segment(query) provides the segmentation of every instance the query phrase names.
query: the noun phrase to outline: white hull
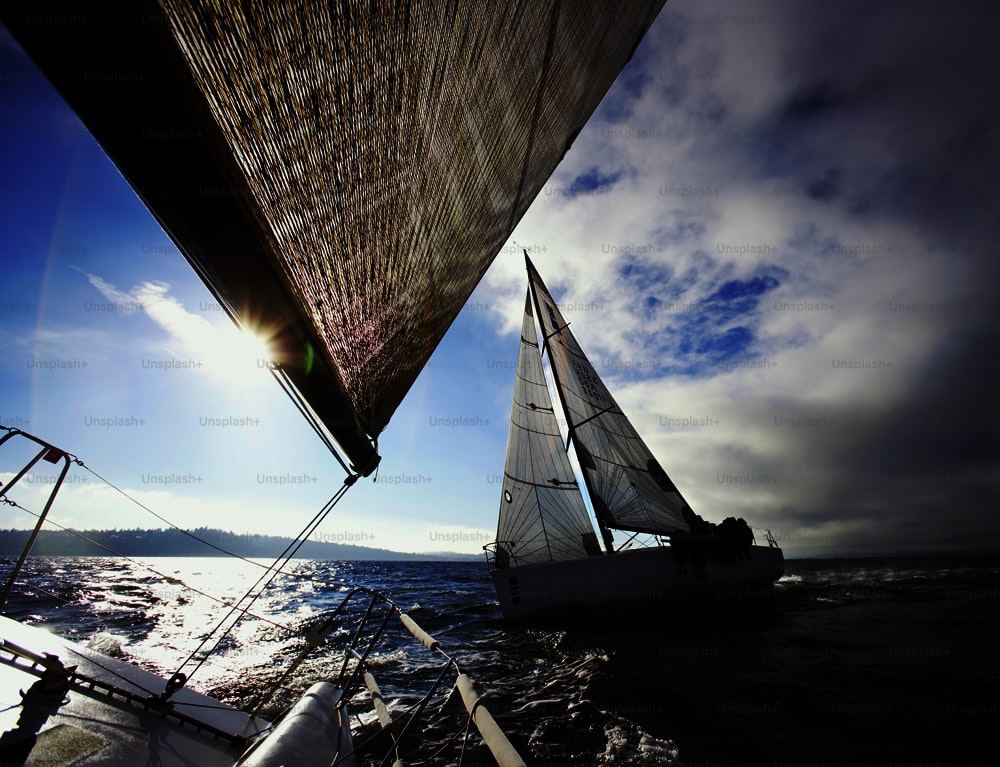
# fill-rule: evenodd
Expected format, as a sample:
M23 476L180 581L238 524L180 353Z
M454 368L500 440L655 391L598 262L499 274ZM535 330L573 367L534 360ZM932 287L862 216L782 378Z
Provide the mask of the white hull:
M774 582L784 573L784 562L781 549L776 547L752 546L750 558L724 562L709 558L701 574L688 562L686 574L679 571L671 548L667 546L627 550L613 554L569 561L496 569L491 572L503 617L512 620L545 617L558 613L581 611L587 616L596 609L615 609L643 603L672 604L689 600L745 603L770 599Z

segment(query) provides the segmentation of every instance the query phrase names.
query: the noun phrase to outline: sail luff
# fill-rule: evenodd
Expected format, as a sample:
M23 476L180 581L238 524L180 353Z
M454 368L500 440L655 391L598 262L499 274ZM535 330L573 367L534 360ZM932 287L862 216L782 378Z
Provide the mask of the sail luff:
M585 558L591 554L596 540L583 498L562 443L562 439L542 369L531 306L527 297L516 373L497 531L497 566L522 565Z
M573 335L547 288L525 252L531 289L559 394L596 516L602 527L665 535L690 529L688 521L696 516L605 386Z

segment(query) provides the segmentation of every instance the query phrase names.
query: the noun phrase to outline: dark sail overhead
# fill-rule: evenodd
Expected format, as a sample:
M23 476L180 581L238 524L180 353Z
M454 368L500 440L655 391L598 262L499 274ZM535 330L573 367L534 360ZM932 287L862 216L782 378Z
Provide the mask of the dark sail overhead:
M498 559L506 557L513 566L586 558L594 547L599 551L597 539L565 448L545 379L530 301L530 296L526 296L513 398L497 533ZM587 543L591 538L593 542L589 550Z
M373 440L381 432L466 300L639 42L665 0L574 2L543 0L527 3L374 0L370 2L223 3L189 0L136 0L86 5L28 0L3 3L3 22L73 108L236 323L270 333L281 373L363 474L372 471L378 459Z
M678 530L690 530L684 515L689 506L612 396L583 351L537 272L528 259L529 282L536 304L540 328L567 419L570 434L597 518L603 526L624 530L669 535Z

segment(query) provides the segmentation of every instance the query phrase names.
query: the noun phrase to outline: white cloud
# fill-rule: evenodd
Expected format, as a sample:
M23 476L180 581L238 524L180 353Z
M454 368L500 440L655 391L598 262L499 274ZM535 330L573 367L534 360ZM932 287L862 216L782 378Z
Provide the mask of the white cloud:
M719 24L714 15L751 12L727 3L693 7L669 4L651 35L647 65L652 76L624 123L601 122L601 114L583 131L549 186L564 189L595 165L606 175L625 167L638 170L610 190L588 196L540 195L512 239L534 248L533 261L559 300L604 306L602 311L565 313L595 365L603 357L652 360L668 370L681 355L677 331L706 335L687 314L660 310L644 313L635 305L647 295L701 302L728 280L745 280L777 267L780 286L762 295L756 308L718 326L717 333L742 323L755 334L749 353L765 366L706 369L710 377L607 375L610 387L698 511L715 520L733 513L785 528L798 546L852 544L875 535L876 522L858 516L861 509L876 509L885 525L879 540L893 545L888 529L906 514L885 491L869 488L865 467L855 463L874 424L891 429L895 413L927 384L923 374L960 330L989 324L979 294L980 260L960 257L927 234L933 222L899 214L885 184L902 167L919 167L929 128L913 133L917 143L894 140L892 128L915 116L911 108L895 114L878 102L854 107L849 119L833 108L828 118L778 132L786 105L817 74L801 63L825 31L802 10L779 4L754 6L752 13L771 19L761 24ZM520 254L505 250L484 283L487 296L506 313L499 330L508 334L518 327L525 281ZM636 289L619 271L626 258L608 244L634 246L633 262L663 267L670 280ZM661 427L660 418L673 414L718 419L716 424L671 432ZM889 68L908 64L906 43L878 57ZM829 75L848 89L859 80L847 61ZM731 254L722 246L765 245L762 253ZM844 494L854 480L867 486L853 496ZM642 252L650 241L664 247Z
M251 388L274 387L266 370L268 355L264 339L256 338L249 333L242 333L230 324L219 326L210 322L202 316L185 308L181 302L171 295L169 284L144 281L126 293L97 275L87 274L88 281L111 303L139 308L128 313L136 315L145 315L167 334L168 339L160 348L169 355L182 361L191 357L198 367L226 385L244 391Z

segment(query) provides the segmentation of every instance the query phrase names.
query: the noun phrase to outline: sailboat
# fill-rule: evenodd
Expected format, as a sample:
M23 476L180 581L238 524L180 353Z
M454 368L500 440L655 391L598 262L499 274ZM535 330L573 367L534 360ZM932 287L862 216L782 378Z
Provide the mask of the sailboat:
M768 530L765 545L757 545L752 528L742 519L728 518L716 527L695 513L612 396L585 353L525 251L528 280L512 405L496 541L484 546L502 614L507 619L525 619L649 603L665 605L688 600L743 600L764 598L784 571L782 550ZM568 432L565 444L546 379L541 357L546 353ZM570 463L569 446L575 450L583 480L582 488ZM630 536L621 546L615 546L614 531ZM585 492L593 510L593 522L584 499ZM541 342L535 324L537 315Z

